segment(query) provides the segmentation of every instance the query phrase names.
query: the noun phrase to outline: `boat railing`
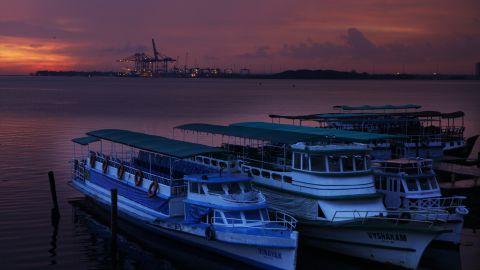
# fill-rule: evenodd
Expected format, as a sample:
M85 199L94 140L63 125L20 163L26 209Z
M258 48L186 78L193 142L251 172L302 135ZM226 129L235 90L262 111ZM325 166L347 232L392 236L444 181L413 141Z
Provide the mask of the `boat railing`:
M254 190L244 193L224 194L212 193L212 195L218 195L224 200L228 202L237 203L243 203L247 204L252 203L256 203L260 202L265 201L265 198L261 192Z
M83 181L87 178L87 171L85 165L86 165L84 160L81 161L77 160L73 160L70 162L74 164L73 165L72 175L74 179L79 179Z
M464 207L463 201L467 198L464 196L453 196L451 197L442 197L434 198L418 199L414 201L409 201L407 207L415 208L420 209L443 209L452 210L458 207Z
M291 231L296 228L297 220L292 216L284 212L279 211L271 209L268 209L269 220L253 220L234 218L225 218L228 224L220 224L225 227L238 228L244 228L269 231L276 230L287 231ZM215 223L215 217L212 217L211 220L212 224Z
M363 224L367 222L376 220L383 221L389 221L394 225L398 225L404 223L411 223L431 227L437 222L445 223L447 221L449 213L446 211L439 210L419 211L376 211L370 210L368 211L348 210L335 211L334 215L330 221L333 223L343 221L359 221Z

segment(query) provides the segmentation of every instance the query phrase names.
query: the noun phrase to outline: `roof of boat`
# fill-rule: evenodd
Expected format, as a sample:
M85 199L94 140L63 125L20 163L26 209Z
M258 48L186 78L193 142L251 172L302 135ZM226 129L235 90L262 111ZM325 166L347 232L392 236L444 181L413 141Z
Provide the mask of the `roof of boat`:
M386 105L365 105L357 106L339 105L333 106L334 109L351 110L388 110L409 109L418 109L422 107L421 105L413 104L393 105L388 104Z
M202 174L186 175L182 178L185 180L193 182L208 183L222 183L243 182L247 182L252 180L252 178L242 174L225 173L219 174L221 173L214 173L210 174Z
M87 145L93 142L99 141L100 139L95 137L89 136L84 136L86 137L81 137L72 139L72 142L74 142L81 145Z
M349 142L367 142L377 140L383 140L401 138L406 137L402 135L381 134L364 132L344 130L339 129L327 128L320 128L304 126L281 124L262 122L243 122L241 123L236 123L229 126L243 127L247 127L259 129L273 130L276 131L297 133L301 134L318 136L319 139L334 138Z
M308 142L315 141L323 138L319 138L319 136L315 134L304 134L296 132L282 131L263 129L255 128L251 127L233 126L228 126L208 124L198 123L193 123L191 124L187 124L175 127L178 129L218 134L237 137L254 139L276 143L293 144L301 141Z
M440 117L444 119L450 118L459 118L465 115L463 111L458 111L447 113L442 113L438 111L411 111L407 112L385 112L363 113L322 113L318 114L298 115L286 115L270 114L269 117L272 118L281 118L295 120L316 120L320 121L325 120L337 120L337 119L353 121L365 121L367 118L369 122L383 122L398 121L399 119L393 117L401 117L400 120L402 121L406 121L405 117L406 118L411 118L416 121L420 121L422 120L417 118L428 118L423 121L431 121L430 117Z
M199 144L175 140L155 135L151 135L143 133L117 129L103 129L87 132L88 136L130 146L139 149L178 158L185 158L197 155L218 152L225 152L222 149Z

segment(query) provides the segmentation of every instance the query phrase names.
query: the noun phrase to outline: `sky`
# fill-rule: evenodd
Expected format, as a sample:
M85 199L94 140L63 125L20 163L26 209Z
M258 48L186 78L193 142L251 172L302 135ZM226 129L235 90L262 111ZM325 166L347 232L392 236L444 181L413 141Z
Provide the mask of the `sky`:
M255 72L276 72L289 69L330 69L376 73L403 72L412 73L473 74L475 62L480 62L480 0L404 0L400 1L354 0L206 0L202 1L124 0L18 0L12 1L0 0L0 74L26 74L39 70L124 70L128 65L115 61L139 52L152 54L151 39L155 38L158 50L162 53L178 60L177 65L239 69L248 68Z

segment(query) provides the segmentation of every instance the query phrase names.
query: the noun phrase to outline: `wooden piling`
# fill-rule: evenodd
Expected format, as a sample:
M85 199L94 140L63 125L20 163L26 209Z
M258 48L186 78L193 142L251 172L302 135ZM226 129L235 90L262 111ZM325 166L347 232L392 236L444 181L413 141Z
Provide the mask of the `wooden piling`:
M455 184L456 178L455 180L456 177L454 172L452 172L451 175L451 186L453 187Z
M57 218L57 220L60 216L56 191L55 179L53 171L49 171L48 174L49 179L50 189L53 205L53 207L51 211L52 215L52 218Z
M117 195L118 193L117 189L111 189L111 219L110 223L111 231L111 247L112 265L112 269L116 269L118 268L117 261L117 227L118 207L117 205L118 199Z
M117 230L117 226L118 208L117 203L118 199L117 194L118 194L117 189L111 189L111 230L112 238L116 238Z

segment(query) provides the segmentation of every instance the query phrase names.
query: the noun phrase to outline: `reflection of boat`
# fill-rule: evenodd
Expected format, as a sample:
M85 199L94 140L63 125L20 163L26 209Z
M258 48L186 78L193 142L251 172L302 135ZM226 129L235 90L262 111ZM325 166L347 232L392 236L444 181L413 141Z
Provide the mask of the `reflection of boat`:
M102 205L108 206L110 202L110 189L118 189L118 208L121 215L135 221L143 226L176 239L203 247L257 266L280 269L294 269L296 260L297 234L294 230L296 219L282 212L268 210L264 196L252 188L250 182L251 178L240 174L222 173L204 166L192 164L183 160L192 156L223 151L221 149L123 130L96 130L88 133L88 137L78 138L73 141L89 148L80 150L80 156L74 160L74 176L72 182L73 187ZM107 151L106 142L112 143ZM93 151L95 146L99 147L99 151Z
M293 121L297 120L301 124L305 121L313 121L323 128L327 128L388 134L405 135L407 140L403 139L395 142L393 155L399 157L419 157L439 159L445 156L466 159L469 155L478 136L475 136L466 141L464 137L464 113L460 111L449 113L443 113L436 111L419 111L421 105L407 104L396 106L392 105L374 106L369 105L359 106L333 106L338 112L295 116L277 115L270 115L271 119L289 119Z
M364 144L353 144L331 143L332 139L318 134L301 133L307 129L264 123L242 123L228 126L221 126L202 124L193 124L176 127L181 130L198 131L203 133L220 134L229 137L223 147L235 153L238 159L234 161L226 159L224 155L213 153L206 155L197 155L191 162L208 165L213 168L225 167L238 169L252 177L254 182L274 207L285 211L299 219L299 226L302 242L312 246L379 262L389 263L409 268L416 268L427 245L445 229L430 220L416 220L395 216L384 208L381 196L375 190L369 157L369 148ZM367 139L371 134L351 133L339 131L340 136L356 134L357 138ZM426 211L417 211L409 214L433 215ZM285 131L281 129L289 127L290 131ZM247 139L252 140L250 145Z
M446 227L450 229L452 232L439 235L436 240L444 241L459 244L462 230L464 217L468 212L467 208L463 205L463 201L466 197L462 196L442 197L442 195L432 165L432 160L420 159L405 159L390 160L378 162L374 168L375 176L375 185L378 192L384 194L384 201L387 208L397 210L407 209L412 210L428 210L443 211L438 216L447 222ZM427 216L420 215L412 218L422 220L428 220Z

